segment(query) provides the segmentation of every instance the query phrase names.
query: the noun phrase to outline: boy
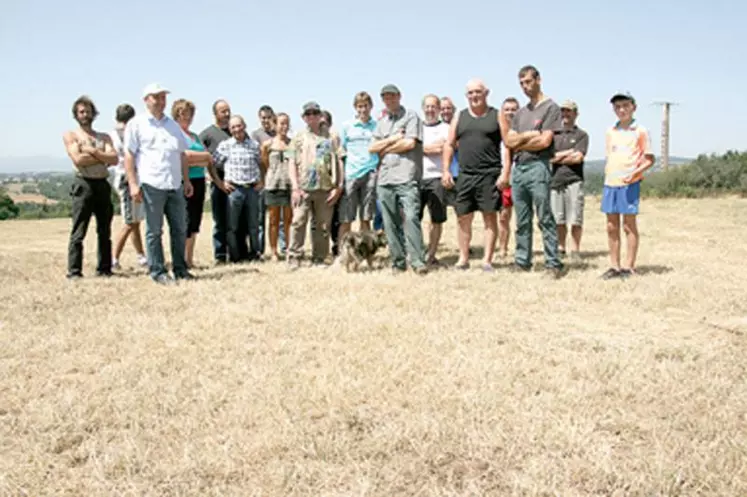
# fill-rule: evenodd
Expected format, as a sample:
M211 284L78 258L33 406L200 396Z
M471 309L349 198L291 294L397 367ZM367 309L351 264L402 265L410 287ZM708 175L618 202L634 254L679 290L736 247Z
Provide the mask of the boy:
M640 196L640 182L643 177L643 173L653 165L654 160L648 131L637 123L634 118L636 107L635 99L628 93L617 93L610 99L619 122L606 132L606 155L605 178L601 209L607 216L607 229L611 266L601 277L606 280L617 278L626 278L635 274L635 264L639 241L636 219ZM627 259L624 268L620 263L620 218L621 214L627 242Z

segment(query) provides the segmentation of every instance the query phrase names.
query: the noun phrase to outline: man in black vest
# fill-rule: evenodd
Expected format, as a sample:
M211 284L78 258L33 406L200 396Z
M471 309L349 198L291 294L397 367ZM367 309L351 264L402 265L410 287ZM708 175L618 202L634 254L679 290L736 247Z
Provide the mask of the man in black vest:
M501 177L501 131L498 110L487 104L488 89L481 80L471 80L467 85L468 108L461 111L452 120L448 138L444 147L442 164L443 170L442 181L446 189L456 188L456 197L455 210L458 217L459 230L458 234L459 258L456 264L457 269L469 269L469 249L474 211L482 212L485 227L484 250L482 269L487 272L493 272L492 263L498 230L497 221L497 214L501 207L501 193L497 185L506 179ZM449 166L458 143L458 151L459 173L458 180L455 185Z

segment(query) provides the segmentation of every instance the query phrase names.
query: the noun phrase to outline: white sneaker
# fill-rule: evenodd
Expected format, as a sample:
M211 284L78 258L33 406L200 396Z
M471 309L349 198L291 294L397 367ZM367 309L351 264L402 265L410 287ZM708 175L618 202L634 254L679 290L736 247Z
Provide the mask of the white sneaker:
M138 262L140 266L148 266L148 261L146 256L142 255L138 256Z
M112 269L117 269L117 270L121 269L121 267L118 260L113 260L112 263Z

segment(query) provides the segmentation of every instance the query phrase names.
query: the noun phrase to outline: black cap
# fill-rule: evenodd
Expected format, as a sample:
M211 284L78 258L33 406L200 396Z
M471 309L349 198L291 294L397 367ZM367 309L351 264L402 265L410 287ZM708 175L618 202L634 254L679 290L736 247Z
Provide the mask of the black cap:
M314 111L321 112L321 108L319 104L315 101L311 101L304 104L302 109L304 114L305 113L309 111Z
M610 103L614 103L617 101L624 100L628 100L635 104L635 99L630 92L619 92L615 94L614 94L612 98L610 99Z
M386 84L381 90L380 94L383 95L388 93L393 94L397 94L399 96L400 92L397 86L393 84Z

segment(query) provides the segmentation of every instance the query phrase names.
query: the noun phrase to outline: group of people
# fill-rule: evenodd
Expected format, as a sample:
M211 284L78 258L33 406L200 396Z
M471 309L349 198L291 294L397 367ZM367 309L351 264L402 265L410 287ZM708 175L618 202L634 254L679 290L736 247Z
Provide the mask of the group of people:
M373 98L361 91L352 98L356 117L334 130L331 114L312 101L301 106L304 128L290 136L290 116L264 104L258 111L260 127L250 133L242 116L234 114L225 99L213 103L214 123L198 134L191 130L196 105L186 99L175 100L166 115L167 88L151 83L142 91L146 112L138 114L126 103L116 109L116 128L109 134L92 129L98 110L86 96L76 99L71 112L80 127L64 134L64 142L76 174L72 189L72 227L69 244L68 278L82 277L83 242L91 216L96 216L98 240L97 275L108 276L117 268L126 241L130 236L140 264L148 266L152 279L161 285L193 278L195 237L199 233L208 186L213 220L213 255L216 263L264 260L265 238L269 241L269 257L277 262L284 254L291 269L298 269L305 256L305 236L311 229L311 264L325 265L337 255L336 243L359 221L359 230L385 230L393 272L411 270L420 275L442 265L436 256L449 206L457 217L459 254L455 269L470 268L473 213L480 211L484 225L483 271L492 273L496 243L501 260L508 257L509 225L513 209L516 213L514 271L531 270L534 214L542 234L546 273L555 279L564 273L564 258L579 261L584 209L583 170L590 137L576 125L579 109L572 100L559 104L542 92L540 72L531 65L519 70L519 83L528 101L523 107L515 97L506 98L498 109L488 104L489 90L481 80L469 80L466 90L467 107L457 113L453 99L430 94L422 99L422 115L402 105L400 89L390 83L379 91L384 107L378 120L372 116ZM606 165L602 209L606 214L611 265L602 278L624 278L634 274L638 243L636 220L643 172L653 165L649 134L634 118L635 98L620 92L610 99L618 120L605 134ZM113 213L108 169L113 165L124 223L112 251L110 230ZM167 272L162 245L163 218L169 224L173 278ZM626 263L620 262L620 230L622 224L628 240ZM430 221L426 244L420 225L427 209ZM138 225L146 220L145 251Z

